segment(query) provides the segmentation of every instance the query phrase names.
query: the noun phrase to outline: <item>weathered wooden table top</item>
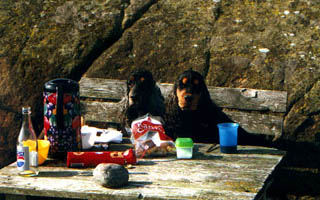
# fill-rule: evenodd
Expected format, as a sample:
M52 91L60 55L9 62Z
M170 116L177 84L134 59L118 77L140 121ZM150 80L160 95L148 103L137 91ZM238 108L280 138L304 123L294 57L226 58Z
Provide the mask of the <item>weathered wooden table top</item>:
M128 169L130 174L129 181L129 185L120 189L109 189L96 184L93 179L92 172L93 168L81 169L67 168L65 163L60 164L50 161L39 167L39 176L35 177L22 177L17 175L16 162L0 170L0 194L7 194L58 197L86 199L229 199L258 199L257 193L264 188L266 180L284 156L285 152L270 148L249 146L238 146L238 154L222 154L218 148L211 152L206 152L210 146L209 144L196 144L194 151L193 158L189 160L177 160L174 156L170 157L139 160L138 164Z

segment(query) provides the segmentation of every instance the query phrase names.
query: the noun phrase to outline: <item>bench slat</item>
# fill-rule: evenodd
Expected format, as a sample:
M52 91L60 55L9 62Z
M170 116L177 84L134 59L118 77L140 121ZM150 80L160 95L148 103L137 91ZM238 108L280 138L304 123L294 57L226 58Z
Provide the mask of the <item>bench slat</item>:
M259 90L255 89L235 88L227 88L207 86L209 91L212 99L219 107L226 108L231 108L243 110L270 111L275 112L286 112L287 96L287 92L283 91ZM80 93L81 97L94 98L106 99L116 101L118 101L125 95L126 87L125 81L121 80L107 79L93 78L89 78L83 77L80 82ZM160 88L164 96L167 96L169 92L172 88L173 84L164 83L159 85Z
M244 112L236 111L231 111L224 108L224 113L232 120L239 123L241 127L249 133L256 134L277 135L281 135L282 131L282 125L283 117L276 115L269 115L257 113ZM85 121L105 122L110 123L120 123L120 108L118 103L112 102L82 101L81 106L82 110L80 111L85 114Z
M223 112L233 121L239 123L240 125L246 132L254 134L261 134L273 136L281 136L283 127L283 116L275 115L271 115L256 113L233 111L224 110Z
M80 85L80 97L91 98L105 99L109 100L118 101L122 99L125 95L126 89L126 83L127 82L113 79L111 79L91 78L82 77L79 83Z
M120 108L119 103L111 102L107 102L87 101L82 101L81 104L81 112L82 114L83 112L85 121L103 122L112 123L120 123Z
M212 87L208 87L211 97L216 104L220 107L225 108L233 108L243 110L267 111L283 113L286 112L287 96L287 92L281 91L262 90L242 88L232 88Z

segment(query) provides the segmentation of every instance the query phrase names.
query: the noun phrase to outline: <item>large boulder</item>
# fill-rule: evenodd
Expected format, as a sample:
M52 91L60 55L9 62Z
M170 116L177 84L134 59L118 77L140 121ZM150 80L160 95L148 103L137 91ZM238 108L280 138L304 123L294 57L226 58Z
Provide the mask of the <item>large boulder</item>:
M319 146L320 122L320 96L319 92L320 64L320 2L311 0L253 1L210 0L206 1L191 0L187 1L181 0L89 0L70 1L62 0L17 0L0 1L0 155L0 166L15 160L15 139L18 134L21 122L19 114L22 105L28 104L32 107L34 124L37 133L41 132L43 117L42 86L48 80L59 77L66 77L79 81L81 76L126 79L131 70L142 67L152 71L156 80L162 82L173 82L179 73L191 67L204 75L208 85L228 87L242 87L288 91L288 110L285 116L284 133L280 141L305 142L311 145Z
M15 160L15 143L21 124L19 117L20 110L22 105L28 105L32 106L34 126L38 135L41 130L43 125L43 111L42 88L45 82L58 77L64 77L73 79L78 81L94 60L106 49L121 37L122 31L122 25L124 14L124 9L128 6L128 1L120 0L101 1L97 0L84 1L46 0L18 1L9 0L0 2L0 90L0 154L5 156L0 157L0 167Z

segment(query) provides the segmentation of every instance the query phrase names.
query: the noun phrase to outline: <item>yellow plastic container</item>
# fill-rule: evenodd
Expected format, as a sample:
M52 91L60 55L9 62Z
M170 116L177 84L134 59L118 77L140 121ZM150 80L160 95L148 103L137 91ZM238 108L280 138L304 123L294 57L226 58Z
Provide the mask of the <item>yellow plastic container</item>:
M38 140L38 165L40 165L44 163L47 158L50 146L50 142L47 140ZM36 146L35 142L31 140L28 140L23 143L25 146L29 146L29 150L30 152L35 150Z

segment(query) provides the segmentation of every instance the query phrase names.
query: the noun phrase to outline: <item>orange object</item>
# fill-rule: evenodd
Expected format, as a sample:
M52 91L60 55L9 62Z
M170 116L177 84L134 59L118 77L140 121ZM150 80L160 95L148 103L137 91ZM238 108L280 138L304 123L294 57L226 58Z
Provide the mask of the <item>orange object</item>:
M50 146L50 142L47 140L37 140L38 142L38 165L40 165L44 163L47 158ZM24 142L23 143L24 146L29 146L29 150L30 152L34 150L36 147L36 146L35 142L31 140L28 140Z

